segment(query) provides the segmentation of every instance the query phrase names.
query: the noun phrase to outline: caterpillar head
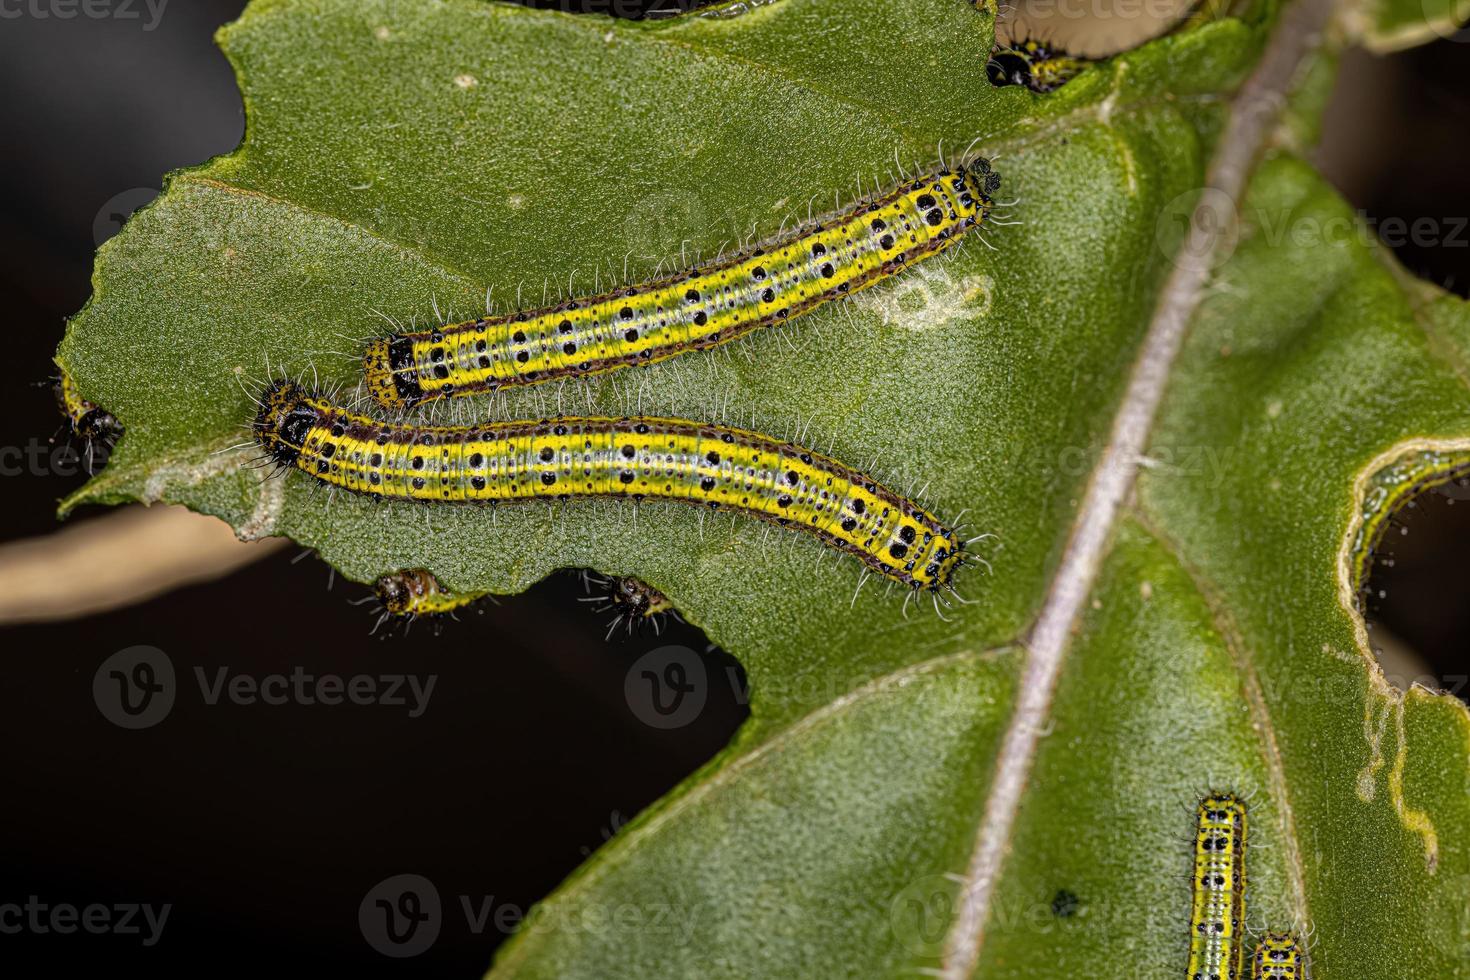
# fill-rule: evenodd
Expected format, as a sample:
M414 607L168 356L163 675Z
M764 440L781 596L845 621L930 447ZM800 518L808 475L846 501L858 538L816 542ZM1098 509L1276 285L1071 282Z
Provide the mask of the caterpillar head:
M66 419L66 430L68 437L81 445L87 473L91 474L96 466L104 465L112 447L123 433L123 428L114 416L99 406L83 398L69 374L63 369L55 384L54 391L58 407Z
M914 588L935 592L949 585L955 569L965 562L964 543L954 531L943 530L934 537L927 559L920 565L916 566L912 573Z
M259 398L259 410L253 425L255 437L262 447L276 462L284 466L293 464L304 446L309 430L320 419L320 412L312 403L310 394L301 386L293 382L282 380L270 384Z
M615 612L609 626L608 637L621 625L630 634L647 626L659 633L663 618L671 616L679 620L679 615L672 602L661 591L633 576L607 577L588 572L583 575L584 585L593 595L583 600L597 603L596 612Z
M382 576L374 582L374 591L385 612L397 616L431 614L441 611L437 608L438 602L446 594L435 576L425 569L407 569L402 571Z
M364 351L363 360L364 376L369 392L380 406L391 409L402 409L412 407L425 399L425 392L421 385L415 368L413 339L409 337L384 337L370 341ZM447 385L442 390L446 394L453 390Z
M54 392L59 410L66 416L71 436L81 440L111 439L121 434L121 428L114 416L81 396L70 376L63 373L55 384Z
M981 209L986 212L994 205L993 196L1000 188L1002 180L1001 175L993 170L989 160L983 157L979 157L962 165L961 169L965 176L968 187L981 203Z

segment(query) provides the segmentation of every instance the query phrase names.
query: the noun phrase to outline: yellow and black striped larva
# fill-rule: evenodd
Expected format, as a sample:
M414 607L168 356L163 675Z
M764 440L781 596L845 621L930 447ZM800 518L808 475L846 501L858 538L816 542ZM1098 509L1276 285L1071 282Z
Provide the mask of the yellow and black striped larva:
M1302 946L1295 934L1282 932L1267 932L1257 945L1252 958L1252 980L1304 980L1306 966Z
M1090 60L1069 54L1057 46L1033 38L995 44L986 66L987 75L991 83L998 87L1015 85L1023 86L1036 93L1049 93L1069 81L1089 66Z
M622 625L630 635L636 629L651 627L656 634L660 633L664 619L671 616L678 619L679 615L672 602L661 592L640 579L632 576L605 577L588 572L583 575L584 586L591 594L581 601L598 604L593 608L597 613L614 612L607 633L607 639Z
M346 410L290 381L277 381L264 392L253 428L257 441L279 466L300 469L327 485L381 498L452 502L484 502L605 497L678 502L728 510L811 533L831 547L855 556L873 571L915 590L929 590L938 609L940 589L950 588L953 571L969 557L959 535L926 510L860 472L810 449L743 429L671 418L568 417L450 427L387 423Z
M449 615L485 597L485 592L454 593L445 588L432 573L425 569L417 568L382 575L374 583L374 596L380 604L381 610L379 625L388 617L410 620L428 616Z
M376 601L374 612L378 615L370 634L375 634L387 622L403 627L405 634L419 618L433 621L436 634L444 617L458 618L456 613L489 596L487 592L456 593L448 589L427 569L413 568L385 574L374 581L372 594L351 604L358 605Z
M112 447L123 431L115 417L95 404L83 398L68 372L62 368L54 386L54 394L58 408L65 417L68 438L81 445L84 465L90 475L99 465L104 465Z
M1198 804L1194 851L1193 896L1187 980L1242 980L1244 918L1246 826L1246 805L1231 793L1210 793Z
M1001 179L986 159L952 169L940 169L723 260L666 277L588 297L574 298L553 306L379 338L368 344L363 360L368 390L381 406L400 409L443 397L466 395L649 364L683 353L723 344L759 328L782 323L892 277L914 263L949 248L990 215Z

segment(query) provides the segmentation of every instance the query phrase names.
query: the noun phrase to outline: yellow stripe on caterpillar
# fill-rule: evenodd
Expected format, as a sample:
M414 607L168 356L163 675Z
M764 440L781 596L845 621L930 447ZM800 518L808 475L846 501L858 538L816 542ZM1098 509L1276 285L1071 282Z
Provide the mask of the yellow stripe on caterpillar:
M1188 980L1242 980L1244 915L1246 824L1245 804L1230 793L1211 793L1198 804L1195 844Z
M744 429L672 418L640 417L567 417L455 427L389 423L351 412L294 383L281 381L265 390L253 428L258 442L280 466L297 468L330 485L376 497L444 502L482 502L607 497L671 501L734 511L813 534L828 545L853 555L874 571L913 588L935 591L949 584L954 569L966 559L963 541L931 513L862 473L810 449Z
M783 323L896 275L915 262L946 250L989 216L1001 179L983 158L953 170L941 169L843 209L816 223L745 250L725 260L594 296L570 299L558 305L379 338L369 343L362 358L368 390L381 406L398 409L431 400L595 374L661 361L687 351L711 348L767 326Z

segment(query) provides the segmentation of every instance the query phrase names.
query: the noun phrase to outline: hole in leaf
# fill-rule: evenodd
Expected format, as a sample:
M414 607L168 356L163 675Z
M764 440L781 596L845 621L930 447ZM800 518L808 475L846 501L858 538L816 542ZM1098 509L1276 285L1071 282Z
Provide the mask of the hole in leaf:
M1464 574L1464 556L1470 549L1470 467L1461 466L1448 473L1423 477L1415 490L1403 490L1386 518L1381 518L1359 596L1372 647L1390 682L1402 690L1415 683L1442 689L1470 701L1470 577Z
M1328 179L1359 211L1361 219L1410 272L1464 296L1470 295L1466 261L1470 250L1470 193L1461 165L1470 142L1462 121L1470 116L1470 60L1465 57L1470 30L1463 30L1455 37L1387 56L1371 55L1357 48L1344 52L1341 69L1323 124L1322 140L1312 158Z

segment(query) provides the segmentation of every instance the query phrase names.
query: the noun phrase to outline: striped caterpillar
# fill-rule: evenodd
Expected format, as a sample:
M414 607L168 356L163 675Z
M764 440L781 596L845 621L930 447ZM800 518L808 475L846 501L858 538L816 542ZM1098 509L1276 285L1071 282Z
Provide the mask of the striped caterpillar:
M380 406L398 409L437 399L602 373L660 361L690 350L708 349L767 326L783 323L896 275L911 264L944 251L989 217L1001 179L983 158L952 170L940 169L723 260L664 278L542 308L379 338L369 343L362 358L368 389Z
M1262 938L1255 950L1252 960L1252 980L1302 980L1305 976L1305 961L1300 943L1294 933L1268 932Z
M1233 794L1211 794L1204 798L1197 807L1189 962L1187 976L1190 980L1242 980L1245 875L1246 812L1244 803Z
M110 452L123 430L115 417L100 407L82 397L78 388L68 372L62 368L53 388L57 406L66 419L66 430L69 438L82 445L84 466L90 475L97 466L104 465Z
M673 604L661 591L633 576L605 577L588 572L583 575L584 587L593 594L583 598L583 602L600 603L592 610L599 613L614 612L605 639L609 639L619 626L624 626L627 635L650 626L657 636L661 632L663 621L668 617L680 618Z
M381 605L384 616L412 618L450 614L477 601L485 596L484 592L455 593L448 590L426 569L416 568L383 575L374 582L374 595Z
M997 88L1012 85L1023 86L1035 93L1048 93L1063 85L1085 69L1089 63L1087 59L1071 55L1057 46L1033 39L1023 39L1006 44L996 43L986 66L988 78Z
M276 381L264 391L253 427L256 440L279 467L300 469L326 484L381 498L465 502L606 497L673 501L732 510L766 521L807 531L835 549L854 555L871 570L916 590L938 591L949 587L953 570L966 560L965 542L929 512L863 474L819 453L747 430L678 419L573 417L455 427L418 427L356 415L291 381Z

